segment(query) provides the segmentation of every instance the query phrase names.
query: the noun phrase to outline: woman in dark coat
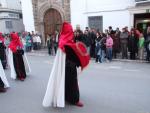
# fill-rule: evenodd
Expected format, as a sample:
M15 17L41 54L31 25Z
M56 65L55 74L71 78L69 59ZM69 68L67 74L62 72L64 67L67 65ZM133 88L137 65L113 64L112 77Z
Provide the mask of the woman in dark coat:
M100 42L102 38L100 33L98 31L96 34L97 38L95 40L95 52L96 58L95 62L102 62L98 59L100 59L100 55L99 52L101 48L101 46Z
M135 60L136 58L136 54L138 50L138 39L134 30L132 28L131 33L129 37L129 43L128 47L129 45L130 58L131 60Z

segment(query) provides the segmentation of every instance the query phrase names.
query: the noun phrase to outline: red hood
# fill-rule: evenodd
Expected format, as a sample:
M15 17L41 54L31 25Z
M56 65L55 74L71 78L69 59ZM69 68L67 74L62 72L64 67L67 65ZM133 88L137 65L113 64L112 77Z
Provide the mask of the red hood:
M60 48L65 52L64 44L65 46L65 44L73 42L74 36L73 30L71 24L70 24L66 22L64 22L62 26L62 29L60 35L59 44L59 48Z
M72 47L72 49L77 56L80 62L81 66L82 69L86 67L89 63L90 57L88 53L84 44L80 42L76 43L74 41L74 35L72 27L69 23L65 22L64 21L62 28L62 30L60 34L59 47L60 48L64 51L62 52L65 52L65 46L69 46L71 49Z
M22 42L21 42L19 37L17 33L11 33L10 35L11 39L11 43L10 41L9 48L13 51L11 52L16 52L17 50L18 45L19 47L23 48L23 46Z

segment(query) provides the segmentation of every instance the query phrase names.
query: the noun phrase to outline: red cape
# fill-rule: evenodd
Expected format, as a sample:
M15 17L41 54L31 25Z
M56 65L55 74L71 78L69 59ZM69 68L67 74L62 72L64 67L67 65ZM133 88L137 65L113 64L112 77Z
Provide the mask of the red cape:
M67 43L66 46L70 47L74 52L77 56L80 62L82 70L89 64L90 58L90 57L88 53L85 45L81 42L76 42L78 43Z

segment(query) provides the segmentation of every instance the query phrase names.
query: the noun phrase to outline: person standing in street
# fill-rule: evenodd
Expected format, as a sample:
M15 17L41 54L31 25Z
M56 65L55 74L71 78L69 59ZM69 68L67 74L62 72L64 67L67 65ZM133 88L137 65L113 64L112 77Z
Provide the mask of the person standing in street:
M138 47L139 53L138 51L139 55L138 55L140 60L143 60L144 58L144 46L145 40L143 34L141 33L139 38Z
M147 61L150 61L150 25L147 29L147 33L145 43L147 55L146 58Z
M110 62L112 61L112 57L113 45L113 39L112 39L110 34L107 35L106 43L106 47L107 57Z
M50 33L47 37L47 42L48 54L51 55L53 54L53 39L51 38L53 38L51 34Z
M87 30L85 30L83 36L83 43L86 45L88 53L90 54L91 43L91 39Z
M127 32L125 28L123 28L121 33L120 36L121 47L122 59L126 58L127 60L128 58L128 41L129 35L128 30Z
M96 57L95 62L98 63L102 61L100 59L101 55L100 57L101 47L100 42L102 37L101 36L100 32L97 32L96 34L97 38L95 40L95 53Z
M11 78L16 79L23 81L25 80L26 76L26 72L30 72L30 69L28 61L23 49L23 45L17 33L11 33L10 36L11 37L11 41L9 45L9 56L8 56L10 68L11 70Z
M75 43L74 40L74 35L72 27L69 23L65 22L64 21L62 28L62 30L60 36L59 45L55 59L52 70L50 76L46 92L45 97L44 95L43 106L46 107L52 106L55 107L65 107L65 101L73 105L75 105L82 108L83 104L80 100L80 96L79 89L77 74L77 67L79 67L80 66L82 70L89 64L90 57L86 49L86 48L82 42L79 42Z
M25 37L26 43L26 52L30 52L32 48L32 44L31 35L29 31Z
M57 31L55 31L54 40L55 38L54 43L54 48L55 54L56 54L58 46L59 40L59 32Z
M131 60L135 60L136 59L136 55L138 48L138 38L134 29L132 29L130 33L128 47L128 49L130 53L130 58Z

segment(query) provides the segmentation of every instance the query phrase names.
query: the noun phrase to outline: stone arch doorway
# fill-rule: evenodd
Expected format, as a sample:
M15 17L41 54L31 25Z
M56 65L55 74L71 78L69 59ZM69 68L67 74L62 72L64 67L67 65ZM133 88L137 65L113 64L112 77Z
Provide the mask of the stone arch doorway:
M55 9L52 8L47 11L46 12L44 16L44 27L45 41L45 43L47 39L47 35L50 34L54 34L56 30L59 31L60 31L62 24L62 18L60 12Z

